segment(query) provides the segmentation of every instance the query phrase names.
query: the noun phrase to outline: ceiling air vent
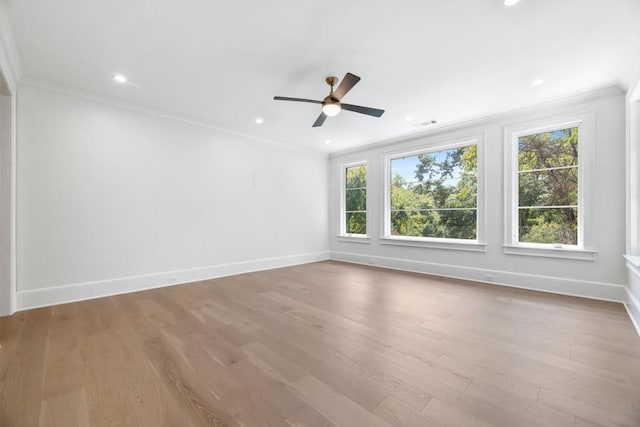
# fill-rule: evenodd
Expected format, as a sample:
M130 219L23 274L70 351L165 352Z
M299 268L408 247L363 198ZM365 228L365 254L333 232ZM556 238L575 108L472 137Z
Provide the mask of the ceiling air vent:
M437 121L435 120L429 120L431 121L427 121L415 123L415 126L418 127L423 127L432 125L437 123Z

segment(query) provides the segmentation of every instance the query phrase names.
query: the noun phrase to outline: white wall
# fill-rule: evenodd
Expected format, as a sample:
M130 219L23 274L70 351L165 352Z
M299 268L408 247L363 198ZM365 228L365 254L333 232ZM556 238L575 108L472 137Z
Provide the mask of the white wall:
M16 115L16 82L21 76L21 70L8 20L6 15L4 2L0 2L0 316L13 314L16 308L15 236L16 236L15 217L16 208L15 203L16 190L15 183Z
M502 115L434 132L421 137L332 156L330 169L331 191L330 242L331 258L482 281L487 280L487 275L494 276L497 283L622 302L626 299L624 262L622 255L625 249L625 102L623 92L614 88L547 105ZM504 127L537 119L576 112L595 112L596 146L594 155L592 221L593 249L597 251L596 259L591 261L508 255L503 252L504 236ZM485 136L486 252L478 252L395 246L380 244L383 211L382 200L383 179L382 172L384 155L395 151L399 152L438 141L457 139L480 134ZM352 243L338 238L338 205L340 194L338 183L339 164L369 158L369 206L371 243Z
M626 164L627 176L627 200L626 247L626 260L628 283L627 309L639 333L640 333L640 77L628 91L626 99L627 117L627 160Z
M159 116L136 111L40 87L20 85L18 95L18 308L24 308L167 284L176 280L180 282L322 259L328 256L327 183L327 154L305 152Z
M0 316L12 314L15 310L15 273L13 251L15 240L15 170L14 166L15 160L15 117L16 105L12 90L9 86L10 79L5 76L0 65Z

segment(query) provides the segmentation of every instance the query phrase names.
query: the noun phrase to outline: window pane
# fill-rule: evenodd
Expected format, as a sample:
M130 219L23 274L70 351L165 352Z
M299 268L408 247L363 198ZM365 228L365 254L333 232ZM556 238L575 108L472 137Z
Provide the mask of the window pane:
M392 185L391 190L391 210L414 210L429 209L436 208L433 199L416 191L414 185Z
M423 231L427 224L432 224L438 222L440 219L433 215L434 211L423 212L419 211L391 211L391 235L402 236L406 236L423 237Z
M578 210L575 208L523 208L519 210L519 242L556 244L577 245L578 215Z
M518 138L518 156L519 170L521 171L578 165L578 127L564 129L524 136Z
M476 239L477 214L475 209L462 209L458 210L432 210L426 211L422 210L396 211L391 211L391 235L418 237L445 238L462 239Z
M366 165L359 165L345 168L345 184L344 203L345 209L344 214L345 227L344 234L367 234L366 223L366 185Z
M346 211L366 211L366 189L346 189Z
M366 234L366 212L346 212L346 234Z
M477 145L468 146L427 153L391 160L391 186L390 190L391 234L404 236L476 239L477 211L477 179L476 175L477 161Z
M366 188L366 168L365 164L360 166L350 167L346 168L346 189L357 188Z
M532 172L524 172L519 174L519 206L574 206L578 204L578 171L576 167L566 169L555 169Z
M577 245L578 235L578 209L579 197L578 174L578 126L530 135L518 137L518 203L519 211L518 237L520 242L531 243Z

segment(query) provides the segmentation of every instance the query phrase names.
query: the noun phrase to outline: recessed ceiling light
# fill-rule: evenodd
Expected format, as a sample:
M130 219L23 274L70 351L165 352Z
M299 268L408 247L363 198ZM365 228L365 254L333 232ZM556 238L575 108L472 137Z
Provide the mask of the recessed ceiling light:
M127 81L127 77L121 74L115 74L113 77L114 80L119 83L126 83Z
M413 117L409 116L408 116L404 119L408 122L409 122L413 120Z
M261 118L259 117L255 119L256 124L263 124L264 122L265 121Z
M532 81L531 85L534 86L539 86L543 84L544 82L544 80L542 79L536 79Z
M504 3L505 6L512 6L518 3L521 0L505 0Z
M325 140L325 144L330 144L333 142L330 140Z

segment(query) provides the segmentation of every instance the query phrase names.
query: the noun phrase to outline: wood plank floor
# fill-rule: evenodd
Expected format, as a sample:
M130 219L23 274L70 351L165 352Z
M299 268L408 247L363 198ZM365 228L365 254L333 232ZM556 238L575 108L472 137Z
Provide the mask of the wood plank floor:
M544 426L640 426L640 341L622 305L445 279L328 261L23 312L0 320L0 425L5 426Z

